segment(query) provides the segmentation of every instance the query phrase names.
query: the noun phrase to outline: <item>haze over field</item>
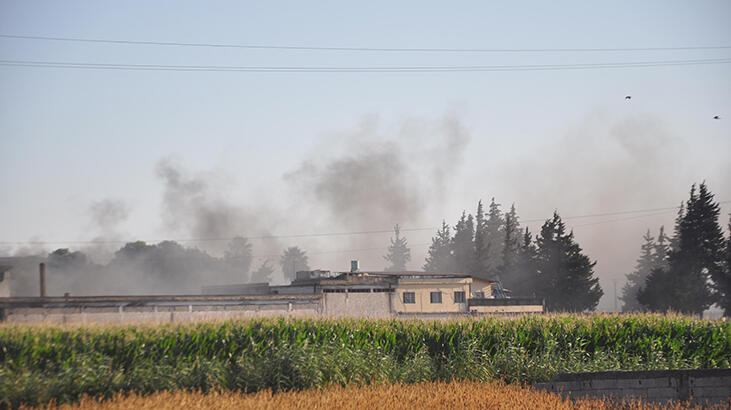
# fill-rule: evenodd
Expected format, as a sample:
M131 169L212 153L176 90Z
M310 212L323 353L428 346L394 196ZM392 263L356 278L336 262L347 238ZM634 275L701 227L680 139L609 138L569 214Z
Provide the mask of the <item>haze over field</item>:
M687 198L691 184L705 181L721 203L721 225L726 227L731 206L731 64L725 63L620 68L439 72L202 72L0 66L0 186L5 198L0 204L0 246L4 254L33 254L65 247L84 251L104 263L126 242L140 239L153 243L168 239L221 256L234 235L251 237L255 268L267 259L276 267L283 247L298 246L307 251L310 267L346 271L351 259L359 259L364 270L381 270L393 225L399 224L412 249L411 269L421 269L430 240L443 219L453 227L463 210L474 213L479 200L495 199L506 212L514 202L521 224L536 234L543 221L557 209L595 265L605 294L599 309L614 308L613 280L619 289L633 267L646 229L655 233L662 224L671 234L677 205ZM3 60L92 63L221 66L372 67L417 66L517 66L729 59L730 48L682 49L691 46L729 46L731 37L729 2L692 3L659 1L634 5L542 4L453 6L417 3L319 6L271 3L265 5L126 2L95 8L79 2L0 3L0 34L167 42L380 48L539 49L543 52L401 52L223 48L77 42L0 37L0 55ZM653 48L672 49L557 52L546 49Z

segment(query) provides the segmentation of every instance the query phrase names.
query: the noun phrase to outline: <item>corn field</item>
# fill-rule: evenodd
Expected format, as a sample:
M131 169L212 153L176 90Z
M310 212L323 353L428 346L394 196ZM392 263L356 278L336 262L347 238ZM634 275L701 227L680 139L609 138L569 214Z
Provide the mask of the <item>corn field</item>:
M0 326L0 406L37 405L54 400L59 403L75 402L83 395L111 398L120 392L135 392L143 395L161 391L198 390L204 393L218 389L250 393L269 389L273 392L351 385L461 380L531 383L549 380L559 372L731 367L731 324L724 321L707 321L679 316L633 315L547 315L509 318L464 319L448 321L375 320L268 319L169 325L67 327L59 326Z

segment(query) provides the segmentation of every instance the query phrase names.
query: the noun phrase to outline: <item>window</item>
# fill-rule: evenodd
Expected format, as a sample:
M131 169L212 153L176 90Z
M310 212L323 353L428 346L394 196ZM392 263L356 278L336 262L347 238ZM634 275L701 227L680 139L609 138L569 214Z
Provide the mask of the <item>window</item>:
M484 292L474 292L475 298L485 298Z
M414 304L415 302L415 293L413 292L404 292L403 295L403 303L406 304Z
M432 304L438 304L442 303L442 293L441 291L438 291L434 292L430 292L430 299Z
M454 292L454 303L465 303L465 292L463 291L458 291Z

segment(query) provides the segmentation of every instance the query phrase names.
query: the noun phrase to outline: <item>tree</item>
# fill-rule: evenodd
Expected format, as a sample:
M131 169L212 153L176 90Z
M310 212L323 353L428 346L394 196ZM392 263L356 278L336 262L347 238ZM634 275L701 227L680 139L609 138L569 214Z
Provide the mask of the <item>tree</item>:
M252 272L251 279L251 283L269 283L272 278L271 276L274 270L269 264L269 260L265 260L259 267L258 269Z
M224 253L223 261L227 271L233 273L235 277L239 277L243 282L247 281L252 262L252 246L245 237L235 237L228 243L228 249Z
M664 230L664 226L661 226L659 232L657 240L654 246L654 253L653 268L660 267L658 268L668 269L668 260L670 249L670 243L671 239L665 234Z
M429 249L423 269L427 272L454 272L454 258L452 254L452 241L450 233L450 227L443 220L441 229L437 231L436 236L432 238L432 243Z
M502 281L505 287L512 292L512 296L535 296L537 292L537 282L538 276L537 269L537 249L529 229L526 227L522 236L517 250L516 261L514 265L506 270Z
M475 217L474 238L474 252L473 261L474 265L470 271L472 274L485 276L488 271L489 257L489 246L487 236L487 221L485 218L482 201L478 202L477 212Z
M551 311L570 311L577 312L595 309L603 293L593 270L596 263L591 261L582 251L580 247L574 240L573 232L566 234L564 225L558 213L554 212L553 218L546 221L541 228L541 233L537 240L537 253L538 293L546 299L546 308Z
M400 237L400 229L397 223L394 228L395 237L391 239L391 244L388 249L388 254L383 258L391 264L384 269L387 271L406 271L406 265L411 259L410 249L408 248L408 244L406 238Z
M645 310L637 299L637 293L641 287L645 286L645 282L653 269L658 268L655 250L657 245L648 228L643 238L645 242L641 246L641 254L638 260L634 271L626 275L627 281L622 289L622 296L619 298L623 301L622 312L642 311ZM662 229L660 235L663 235Z
M653 311L666 311L672 309L677 309L678 304L675 299L677 296L677 289L685 287L678 275L674 274L668 269L656 268L651 271L646 280L644 286L639 289L637 293L637 300L644 307Z
M285 280L286 279L291 281L295 279L297 271L309 270L308 259L304 251L295 246L287 248L280 257L280 263Z
M518 263L518 258L521 245L521 233L514 203L511 207L510 212L505 214L504 237L502 249L502 262L500 268L500 277L505 285L510 281L508 276L517 274L515 270Z
M473 259L474 261L474 224L472 215L467 215L464 210L462 215L455 227L455 233L452 244L452 252L454 259L455 269L457 273L471 273L474 266Z
M728 228L729 230L729 237L726 243L726 259L725 268L727 288L724 297L721 299L720 304L724 309L725 316L731 316L731 293L728 286L731 286L731 266L731 213L730 215Z
M679 247L679 238L680 226L683 219L685 215L685 205L684 201L681 201L676 217L674 229L674 235L670 240L669 247L670 251L677 251Z
M67 248L61 248L56 250L48 255L48 265L50 270L57 270L66 273L72 273L75 271L82 270L86 268L89 262L87 257L84 253L77 251L72 252Z
M485 266L485 273L487 277L493 280L499 280L500 265L502 261L504 236L503 232L504 226L504 222L500 208L500 204L496 203L494 198L492 198L489 208L487 219L485 225L485 235L487 256Z
M724 249L724 239L718 220L720 209L718 203L713 202L713 195L708 189L705 183L701 183L696 193L696 184L691 187L690 198L685 202L684 213L682 208L676 221L675 246L670 252L668 268L653 273L638 296L641 303L653 310L664 310L671 309L685 313L700 314L717 300L724 300L727 290L727 278L723 267Z

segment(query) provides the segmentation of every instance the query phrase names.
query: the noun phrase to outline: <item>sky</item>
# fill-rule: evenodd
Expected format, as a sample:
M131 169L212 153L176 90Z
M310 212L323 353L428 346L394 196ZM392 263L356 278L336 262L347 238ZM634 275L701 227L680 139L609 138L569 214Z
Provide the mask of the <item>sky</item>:
M727 226L731 197L731 63L593 69L430 72L262 72L101 70L0 65L0 247L6 254L60 248L113 250L126 241L174 239L219 254L226 242L192 239L269 236L279 238L253 239L256 265L267 259L275 261L283 246L300 246L308 252L311 268L347 270L351 259L360 259L362 269L381 269L392 226L399 223L412 248L411 269L420 269L432 235L443 219L453 226L463 210L474 213L478 199L516 206L519 217L534 232L557 209L595 265L605 293L599 308L613 309L615 292L634 265L645 230L672 229L676 206L688 197L691 184L705 181L722 205L721 224ZM544 50L500 52L352 51L174 46L40 40L0 37L0 60L186 66L373 67L456 66L515 66L731 59L731 3L726 1L506 2L284 2L0 1L0 35L133 41L310 47ZM612 49L670 48L674 50L568 51L564 49ZM639 210L657 211L576 218L572 217ZM308 234L381 231L381 233L313 236ZM676 48L701 46L722 48L681 50Z

